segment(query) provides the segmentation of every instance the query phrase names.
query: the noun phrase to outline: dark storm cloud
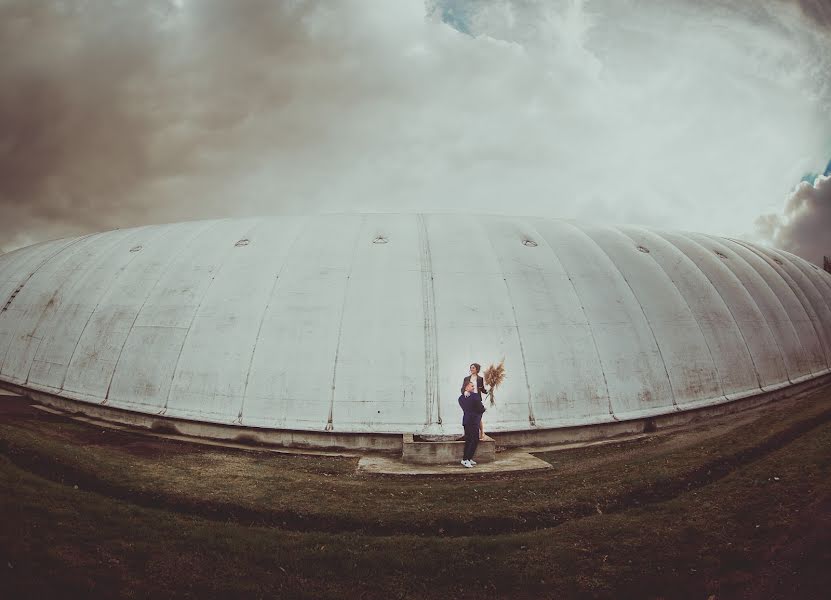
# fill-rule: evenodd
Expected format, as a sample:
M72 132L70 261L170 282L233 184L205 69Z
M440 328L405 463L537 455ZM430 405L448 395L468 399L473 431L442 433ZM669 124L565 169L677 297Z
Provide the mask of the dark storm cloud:
M1 225L4 234L19 228L19 220L39 223L61 221L73 228L106 225L109 211L155 168L147 148L164 123L146 105L152 101L152 87L158 75L161 49L158 30L159 12L169 8L163 3L125 3L120 11L98 10L102 4L29 2L25 0L0 4L0 103L0 203L15 222L5 219Z
M796 0L804 14L818 24L827 28L831 28L831 1L827 0Z
M831 176L818 176L814 183L802 182L788 199L782 215L771 214L761 217L757 222L760 233L778 247L804 258L820 266L823 264L823 256L831 256Z
M175 1L159 0L136 2L87 1L50 2L0 1L0 113L0 206L4 217L0 225L0 246L7 249L40 238L152 221L200 216L200 204L186 200L177 207L177 196L151 187L195 179L203 182L205 215L223 212L212 205L209 191L215 179L230 177L253 155L312 135L301 122L283 130L280 140L264 134L251 145L232 137L244 121L291 101L302 79L290 67L292 59L312 67L318 61L328 60L326 45L309 45L303 20L316 10L315 2L286 4L261 1L234 3L215 1L197 2L185 12ZM233 156L223 148L232 140L239 150Z

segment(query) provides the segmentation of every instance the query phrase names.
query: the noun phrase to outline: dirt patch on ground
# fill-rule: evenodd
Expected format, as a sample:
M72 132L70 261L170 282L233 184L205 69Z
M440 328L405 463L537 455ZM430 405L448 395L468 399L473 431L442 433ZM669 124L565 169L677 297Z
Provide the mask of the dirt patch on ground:
M706 418L699 417L682 426L658 431L654 434L631 439L622 438L620 442L611 441L599 445L560 451L541 453L531 452L544 457L557 466L557 472L564 475L577 473L610 464L621 463L656 452L670 452L698 446L706 446L708 442L754 422L763 422L767 420L777 420L790 409L813 402L820 402L828 397L828 388L824 387L773 403L735 413Z
M175 455L197 454L205 451L199 444L186 442L114 429L102 429L94 424L89 426L64 432L66 438L85 445L105 448L138 457L159 458Z
M2 394L0 397L0 420L7 418L35 417L45 414L33 406L31 400L20 396Z
M772 598L827 598L828 565L831 561L831 496L820 499L805 510L797 527L790 531L782 532L766 550L762 562L767 566L763 572L736 571L730 578L718 582L718 599L723 600L766 600Z
M25 423L29 429L36 432L40 430L39 425L45 423L60 423L66 426L50 430L50 435L78 445L105 448L139 457L159 458L167 456L199 453L202 449L198 444L185 442L118 429L113 429L98 425L75 420L70 416L41 409L29 399L21 396L0 395L0 422L21 424Z

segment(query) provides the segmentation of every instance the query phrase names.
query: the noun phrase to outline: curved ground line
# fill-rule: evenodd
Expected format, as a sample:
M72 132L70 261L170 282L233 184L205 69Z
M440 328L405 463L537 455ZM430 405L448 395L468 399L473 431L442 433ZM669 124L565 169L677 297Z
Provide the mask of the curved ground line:
M553 511L512 517L490 516L466 523L447 517L428 522L408 523L375 523L325 515L306 515L291 510L265 511L224 503L200 503L189 499L163 496L157 492L134 490L122 485L105 482L80 469L64 465L50 457L40 455L0 438L0 454L15 466L35 476L64 485L76 485L83 490L151 509L166 509L176 513L217 521L233 521L244 526L263 526L298 532L355 533L376 537L399 535L426 536L426 530L434 531L443 530L442 537L453 537L479 535L505 535L553 528L568 522L602 513L613 514L637 507L665 502L715 482L785 446L802 435L831 421L831 408L819 414L799 422L761 441L758 445L702 464L683 477L663 481L660 489L646 485L592 504L586 502L557 507Z

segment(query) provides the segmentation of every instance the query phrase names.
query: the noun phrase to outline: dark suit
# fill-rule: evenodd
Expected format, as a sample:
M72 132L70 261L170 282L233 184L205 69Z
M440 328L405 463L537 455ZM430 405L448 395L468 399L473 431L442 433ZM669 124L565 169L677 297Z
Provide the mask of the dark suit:
M481 375L477 375L477 380L476 382L478 393L483 396L485 395L485 383L483 378ZM463 381L463 384L461 388L461 393L464 393L465 387L470 380L471 380L471 376L466 376Z
M480 394L472 393L467 397L463 393L458 400L459 404L463 411L463 415L462 424L464 428L465 436L465 443L463 457L464 460L469 460L473 458L479 441L479 429L482 415L486 410L482 402Z

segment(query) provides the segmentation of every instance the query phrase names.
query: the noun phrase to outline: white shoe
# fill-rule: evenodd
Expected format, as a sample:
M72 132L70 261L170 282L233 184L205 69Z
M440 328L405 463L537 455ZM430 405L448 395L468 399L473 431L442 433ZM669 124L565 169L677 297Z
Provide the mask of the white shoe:
M477 462L471 459L471 460L467 461L473 466L474 466L478 464Z
M466 467L467 468L472 468L473 464L472 466L471 461L466 460L462 460L461 462L462 466Z

